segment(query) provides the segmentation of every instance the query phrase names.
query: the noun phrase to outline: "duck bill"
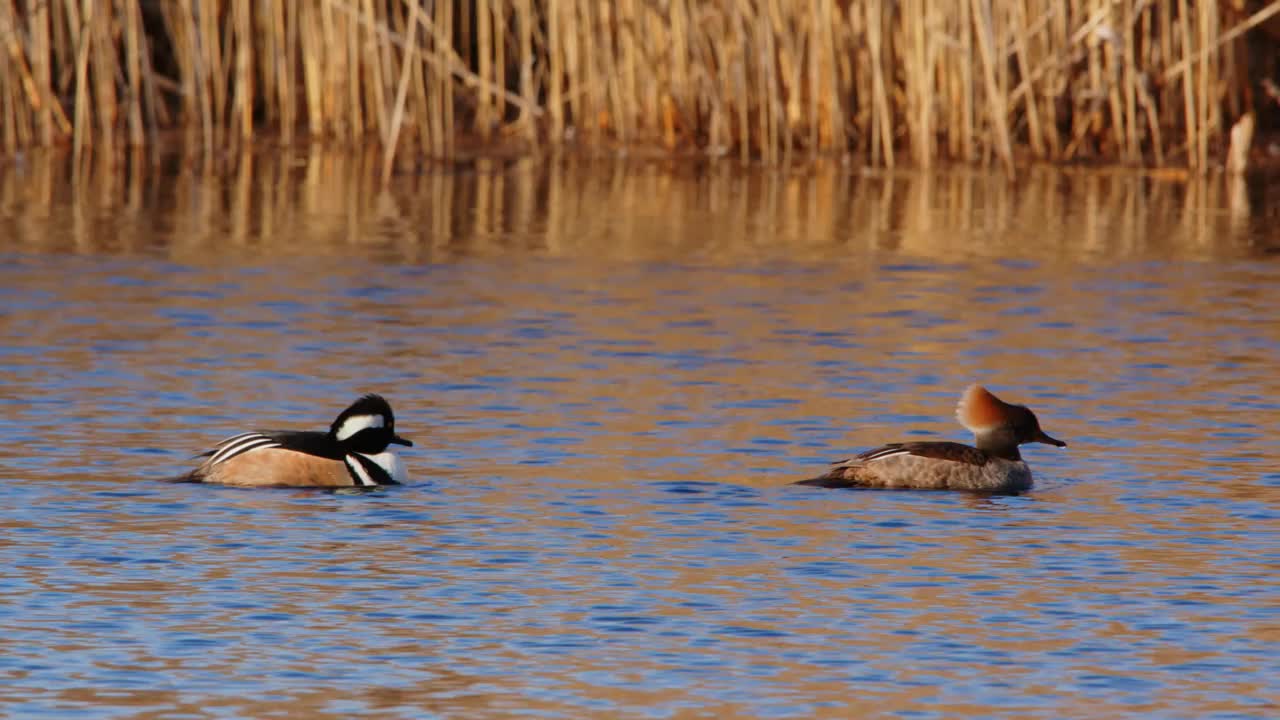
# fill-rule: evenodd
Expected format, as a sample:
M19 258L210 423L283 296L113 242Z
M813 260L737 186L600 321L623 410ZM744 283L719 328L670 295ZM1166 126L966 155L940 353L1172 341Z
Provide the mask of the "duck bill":
M1037 434L1034 441L1058 447L1067 447L1066 443L1060 440L1054 438L1039 430L1037 430Z
M390 441L390 443L413 447L413 442L400 436L394 435Z

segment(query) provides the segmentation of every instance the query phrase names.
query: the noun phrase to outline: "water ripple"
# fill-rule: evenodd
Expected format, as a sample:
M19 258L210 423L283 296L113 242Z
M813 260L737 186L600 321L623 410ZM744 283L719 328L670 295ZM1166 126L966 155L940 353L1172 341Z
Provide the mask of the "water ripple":
M1273 433L1280 340L1268 326L1277 271L1266 262L1114 262L1019 257L995 263L847 253L848 247L819 261L609 263L589 255L519 264L483 255L434 264L385 265L366 257L294 256L289 264L227 265L37 254L0 256L2 460L0 562L6 569L0 713L17 717L524 716L795 717L1267 717L1275 715L1275 562L1280 559L1278 442ZM1027 496L987 498L946 493L822 492L788 485L866 446L909 438L965 439L951 418L957 391L976 379L1029 406L1070 448L1027 447L1038 487ZM163 483L210 443L245 427L324 428L349 398L374 389L393 399L399 432L413 439L411 484L369 493L234 489Z

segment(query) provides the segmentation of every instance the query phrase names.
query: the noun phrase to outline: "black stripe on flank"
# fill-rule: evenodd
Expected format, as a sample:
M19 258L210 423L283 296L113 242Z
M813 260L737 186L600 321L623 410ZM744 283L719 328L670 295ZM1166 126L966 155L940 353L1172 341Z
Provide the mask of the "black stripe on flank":
M375 485L399 485L384 468L365 456L355 453L347 454L344 459L355 484L363 485L358 475L351 467L351 462L357 462L373 481Z
M340 444L325 433L309 431L263 431L261 434L272 439L285 449L313 456L334 460L343 460L346 453Z
M377 482L372 475L368 476L369 483L366 483L366 478L362 476L363 466L359 465L357 456L349 454L344 457L343 461L354 486L363 487L376 486Z
M213 450L206 454L210 456L209 464L219 464L255 449L275 447L280 447L279 443L267 436L255 433L246 433L229 439L221 443Z
M219 464L249 451L261 448L280 448L307 455L333 460L341 461L346 453L341 445L323 432L297 431L271 431L267 430L243 433L224 440L200 456L212 458Z

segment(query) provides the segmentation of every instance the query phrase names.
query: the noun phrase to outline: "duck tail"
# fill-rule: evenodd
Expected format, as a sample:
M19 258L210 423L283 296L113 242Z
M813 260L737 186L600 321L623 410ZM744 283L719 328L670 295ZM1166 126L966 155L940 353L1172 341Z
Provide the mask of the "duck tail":
M858 487L860 484L852 480L843 468L836 468L823 475L816 477L798 481L791 484L796 485L841 489L845 488Z

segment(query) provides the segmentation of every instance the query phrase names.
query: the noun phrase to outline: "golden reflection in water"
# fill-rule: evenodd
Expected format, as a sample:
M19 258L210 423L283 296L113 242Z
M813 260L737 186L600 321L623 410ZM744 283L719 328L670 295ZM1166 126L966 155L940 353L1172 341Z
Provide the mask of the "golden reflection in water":
M375 717L401 717L406 710L450 717L518 717L510 708L518 706L525 712L545 712L555 709L554 705L539 701L536 697L504 696L489 679L460 675L445 669L432 668L421 673L430 681L407 687L363 687L342 683L318 682L311 691L294 688L260 697L231 693L194 693L187 688L133 690L124 688L70 688L56 694L59 704L67 708L129 707L133 720L162 720L179 715L206 717L213 711L240 717L292 717L340 720L351 717L351 712L334 709L340 703L360 705L364 710L359 714ZM223 667L212 665L202 668L202 672L223 673L235 680L251 680L238 676L242 669L238 663ZM118 666L102 663L102 670L124 672L136 669L134 663L122 663ZM176 672L181 671L183 664L172 660L148 659L152 663L162 662Z
M1167 255L1208 256L1267 250L1278 243L1267 222L1251 217L1247 188L1219 177L1193 178L1111 170L1028 168L1012 183L1000 175L965 169L926 173L886 173L820 160L774 171L744 166L732 161L606 158L551 154L512 158L474 158L380 181L377 154L312 148L264 148L236 157L227 169L215 169L179 154L156 157L140 152L97 158L76 169L61 153L26 153L0 173L0 221L11 243L28 251L113 252L153 251L187 261L218 254L305 248L312 253L378 250L392 260L427 262L463 255L520 252L707 261L786 257L837 258L856 250L889 251L942 259L955 255L1006 255L1015 257Z

